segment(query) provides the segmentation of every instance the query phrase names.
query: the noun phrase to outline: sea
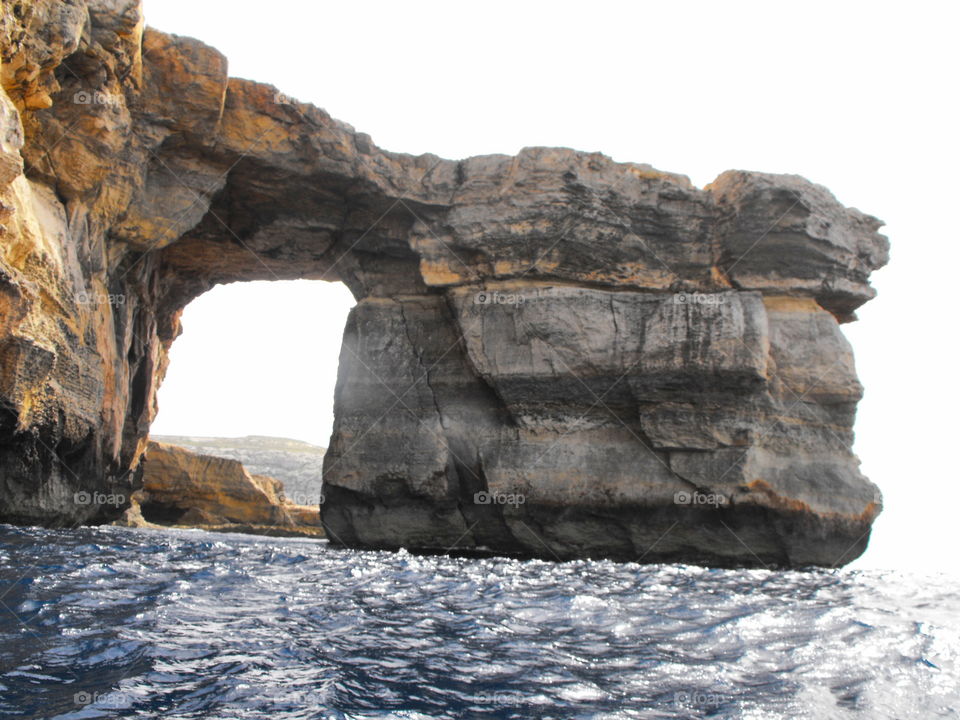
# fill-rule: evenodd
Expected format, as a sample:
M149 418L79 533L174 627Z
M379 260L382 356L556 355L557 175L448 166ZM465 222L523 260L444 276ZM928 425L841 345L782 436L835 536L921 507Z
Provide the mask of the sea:
M199 530L141 530L109 527L57 530L0 526L0 718L133 718L316 719L527 718L567 720L585 718L923 718L960 718L960 581L948 575L875 570L740 570L583 560L563 563L499 558L478 559L336 549L322 541L211 533Z

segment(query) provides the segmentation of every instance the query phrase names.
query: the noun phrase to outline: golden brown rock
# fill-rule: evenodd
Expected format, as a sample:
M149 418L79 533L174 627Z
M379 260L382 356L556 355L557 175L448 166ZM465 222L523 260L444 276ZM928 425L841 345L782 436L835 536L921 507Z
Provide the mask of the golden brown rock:
M180 447L150 442L143 463L143 487L134 495L143 519L148 523L274 534L318 536L323 535L319 508L294 505L284 500L282 483L266 476L252 476L238 461L194 453Z

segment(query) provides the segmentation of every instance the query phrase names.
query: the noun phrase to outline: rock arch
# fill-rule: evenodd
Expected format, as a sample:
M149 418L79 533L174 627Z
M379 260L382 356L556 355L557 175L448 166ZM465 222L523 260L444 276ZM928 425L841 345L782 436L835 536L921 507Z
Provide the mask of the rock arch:
M2 170L3 255L0 259L0 473L0 520L56 525L109 520L119 508L76 503L77 491L132 491L181 308L217 283L256 279L312 278L344 281L358 300L344 335L336 400L336 424L324 470L324 521L332 542L359 547L502 553L562 559L587 556L732 565L836 565L862 553L881 500L850 450L859 387L849 347L839 329L872 294L868 274L886 262L887 246L876 219L840 205L828 191L799 177L732 171L700 190L684 177L590 153L544 148L458 161L390 153L319 109L287 98L270 86L228 78L224 56L196 41L144 29L139 4L77 1L67 6L39 0L3 27Z

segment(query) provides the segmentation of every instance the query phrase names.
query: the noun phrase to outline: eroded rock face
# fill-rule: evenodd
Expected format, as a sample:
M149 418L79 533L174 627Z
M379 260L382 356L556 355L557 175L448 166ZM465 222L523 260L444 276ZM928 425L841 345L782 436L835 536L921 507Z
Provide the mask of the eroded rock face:
M299 504L316 506L323 503L322 488L322 469L324 448L294 439L262 436L223 438L192 436L162 436L151 433L151 439L157 442L183 447L195 453L238 460L251 474L269 476L283 483L285 497L290 501Z
M216 530L278 535L323 536L319 508L297 505L286 500L283 484L274 478L250 474L240 462L230 459L195 453L184 448L151 441L143 458L142 488L134 494L132 504L121 524L140 526L142 522L146 524L196 527Z
M361 547L477 550L563 558L588 556L743 565L839 565L862 553L881 500L851 452L854 410L862 392L840 324L873 295L867 277L888 258L879 220L840 205L827 190L795 176L730 171L702 190L681 176L588 153L544 148L457 161L393 154L313 106L290 101L270 86L228 78L224 56L198 42L145 29L137 2L36 0L5 8L2 42L4 94L0 94L0 359L0 520L62 525L110 520L123 508L74 502L77 492L132 493L181 308L217 283L241 280L311 278L345 282L358 300L344 333L333 436L324 463L324 522L332 542Z

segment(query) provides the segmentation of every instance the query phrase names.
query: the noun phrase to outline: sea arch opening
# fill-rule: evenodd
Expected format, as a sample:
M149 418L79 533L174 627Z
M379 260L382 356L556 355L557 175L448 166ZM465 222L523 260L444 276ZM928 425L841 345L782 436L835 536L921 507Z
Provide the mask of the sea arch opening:
M151 440L193 452L241 461L252 476L269 476L281 482L284 499L294 505L316 506L322 502L322 460L333 429L333 404L344 325L356 300L342 282L303 280L261 280L220 284L195 298L185 307L180 318L182 333L170 347L168 370L157 395L158 411L150 430ZM146 521L168 522L184 517L183 507L164 507L162 503L145 503L142 509Z

